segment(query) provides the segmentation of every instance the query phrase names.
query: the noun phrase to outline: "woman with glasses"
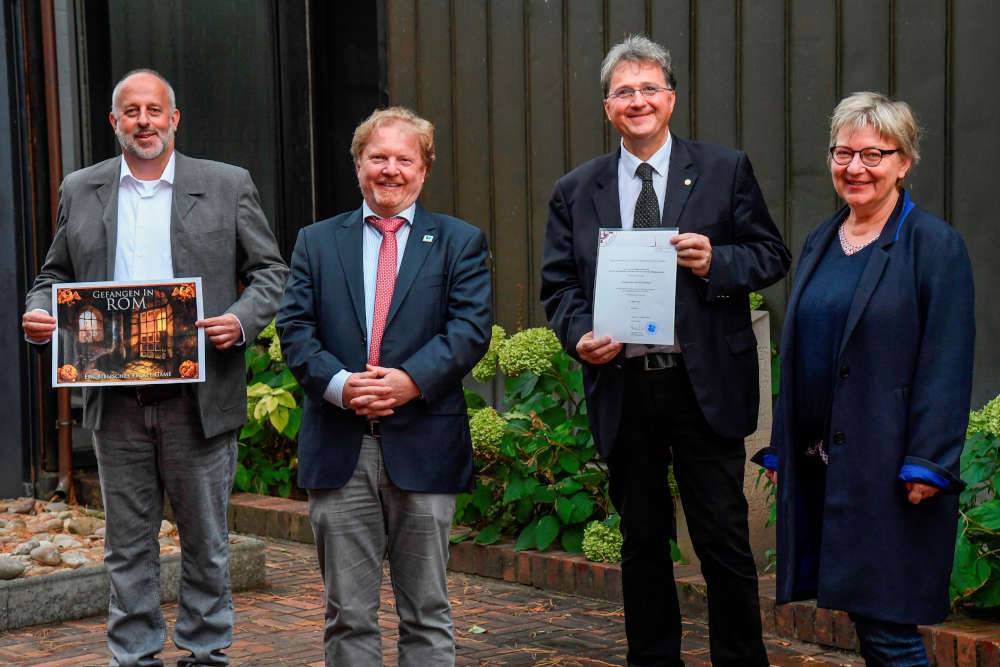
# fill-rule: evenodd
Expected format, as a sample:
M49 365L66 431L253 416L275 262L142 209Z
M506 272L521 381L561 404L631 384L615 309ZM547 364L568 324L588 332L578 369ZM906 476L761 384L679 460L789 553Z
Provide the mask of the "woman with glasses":
M941 622L949 611L948 589L958 516L959 465L970 405L974 331L972 270L963 239L944 221L913 204L902 182L918 156L919 129L907 104L870 91L850 95L838 104L831 118L829 166L835 190L846 205L808 235L799 259L782 334L780 389L770 447L754 457L778 488L778 603L816 597L819 607L846 610L854 621L865 663L895 667L929 665L916 625Z

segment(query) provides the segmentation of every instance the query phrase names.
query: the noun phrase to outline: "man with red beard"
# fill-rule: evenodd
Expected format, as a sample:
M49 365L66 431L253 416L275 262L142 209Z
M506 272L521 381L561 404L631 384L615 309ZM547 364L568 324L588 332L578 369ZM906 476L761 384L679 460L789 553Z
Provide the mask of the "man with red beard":
M485 234L468 223L424 209L416 202L434 159L433 124L402 107L377 110L355 130L351 150L363 199L362 207L302 229L291 262L292 273L276 320L285 359L306 393L299 438L298 486L309 489L309 508L326 594L324 642L326 665L375 666L383 664L378 613L383 558L387 553L399 618L399 662L400 666L452 665L455 660L454 634L446 580L449 536L456 494L473 486L473 463L469 426L461 381L487 350L491 332L490 282Z
M67 175L62 183L55 235L44 264L26 298L22 327L28 340L39 345L51 341L56 322L50 314L52 283L69 282L157 280L201 276L205 318L197 322L212 344L205 352L205 383L84 388L84 426L93 430L106 518L105 559L111 586L107 635L112 665L159 665L166 634L158 596L159 546L157 539L166 491L178 526L182 552L182 568L174 643L189 654L178 659L178 665L228 665L224 651L233 641L233 606L230 588L226 509L236 466L236 431L246 420L246 377L243 343L254 338L273 316L288 273L260 205L258 193L246 169L188 157L173 150L180 115L170 83L153 70L136 70L125 75L114 88L109 119L122 148L122 155Z

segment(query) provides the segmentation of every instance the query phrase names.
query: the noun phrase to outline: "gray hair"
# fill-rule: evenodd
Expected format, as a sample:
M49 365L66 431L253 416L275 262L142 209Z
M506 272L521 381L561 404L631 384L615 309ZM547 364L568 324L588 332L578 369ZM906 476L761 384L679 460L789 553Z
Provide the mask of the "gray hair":
M600 73L601 86L605 96L609 93L610 79L616 67L623 62L650 63L656 64L662 69L664 78L668 88L672 90L676 88L676 80L672 67L669 51L657 43L640 34L628 35L622 42L615 45L609 50L602 63Z
M853 93L841 100L835 108L831 117L830 132L830 146L834 145L839 134L844 130L856 131L870 127L884 139L898 142L900 151L915 164L919 161L919 140L920 130L911 108L906 102L895 100L877 92L866 91Z
M111 109L110 114L117 120L119 117L117 102L124 83L128 78L136 74L149 74L157 78L165 84L167 90L170 108L167 111L170 115L176 107L176 102L175 93L171 85L166 78L156 71L148 68L138 68L127 72L116 84L112 92Z

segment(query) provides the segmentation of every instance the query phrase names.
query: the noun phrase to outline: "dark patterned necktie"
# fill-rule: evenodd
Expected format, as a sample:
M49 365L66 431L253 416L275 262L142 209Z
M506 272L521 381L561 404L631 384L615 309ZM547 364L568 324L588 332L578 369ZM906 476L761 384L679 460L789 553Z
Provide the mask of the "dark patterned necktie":
M659 227L661 225L659 205L652 181L653 167L647 163L642 163L636 168L636 173L642 181L642 187L635 206L633 228Z

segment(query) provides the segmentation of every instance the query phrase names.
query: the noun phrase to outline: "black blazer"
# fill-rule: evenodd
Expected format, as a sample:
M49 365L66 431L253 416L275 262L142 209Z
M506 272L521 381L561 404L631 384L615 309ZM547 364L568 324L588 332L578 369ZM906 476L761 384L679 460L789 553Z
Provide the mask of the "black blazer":
M428 211L418 204L397 278L381 346L381 365L407 371L423 394L381 419L382 450L388 475L400 489L422 492L455 493L472 487L473 461L467 412L461 381L488 349L492 322L487 243L483 232L461 220ZM363 371L367 355L363 276L361 208L301 229L292 255L291 274L276 320L284 357L306 394L298 447L299 464L298 483L301 488L339 488L349 480L359 457L365 419L322 398L331 378L341 370Z
M791 257L769 213L745 152L710 144L683 140L673 135L662 225L709 236L712 246L712 260L707 282L684 267L677 270L676 330L688 372L703 414L714 430L723 437L742 438L755 430L759 404L756 340L751 329L748 293L774 283L787 273ZM542 261L542 299L550 323L568 353L578 359L575 347L582 335L591 330L598 229L621 227L617 172L620 150L587 162L558 180L551 198ZM603 365L583 364L584 385L591 425L598 451L606 457L610 454L620 422L624 384L624 349L615 360Z

